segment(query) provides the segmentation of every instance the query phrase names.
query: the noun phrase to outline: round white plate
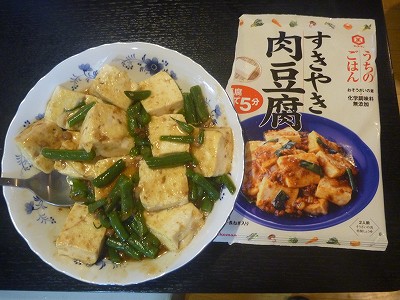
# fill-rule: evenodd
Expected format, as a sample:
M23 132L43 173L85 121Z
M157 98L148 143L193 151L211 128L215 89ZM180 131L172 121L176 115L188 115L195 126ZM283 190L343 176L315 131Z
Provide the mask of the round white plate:
M40 200L28 190L18 188L4 187L3 191L14 226L38 256L55 269L81 281L98 284L109 284L124 285L140 283L159 277L184 265L194 258L205 246L211 242L225 223L233 208L243 178L243 142L242 131L237 116L225 91L213 77L199 65L189 58L175 51L149 43L136 42L108 44L89 49L67 59L56 66L33 87L22 102L7 132L2 163L2 177L27 178L38 171L21 154L14 141L15 136L29 124L43 117L46 105L55 87L59 85L78 91L85 90L96 75L101 66L107 63L116 65L125 70L138 82L161 70L167 71L177 82L183 91L188 91L191 85L200 85L212 113L212 117L217 126L231 126L234 137L234 154L232 168L232 178L238 188L233 196L225 189L207 219L204 226L187 247L177 253L169 252L154 260L147 260L140 262L129 262L117 266L104 259L91 266L87 266L64 256L59 256L55 247L55 241L67 216L68 209L62 209L51 206Z

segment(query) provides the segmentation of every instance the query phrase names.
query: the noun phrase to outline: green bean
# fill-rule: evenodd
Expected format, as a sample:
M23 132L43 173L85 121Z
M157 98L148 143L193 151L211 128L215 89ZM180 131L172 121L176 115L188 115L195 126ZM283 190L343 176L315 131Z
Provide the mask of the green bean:
M129 244L125 242L120 242L122 241L115 239L117 238L109 237L106 240L106 245L122 252L133 258L138 260L141 259L141 256L139 252L132 248Z
M131 223L132 228L133 228L140 238L143 238L145 234L149 231L147 227L142 213L141 212L137 212L134 217Z
M119 176L117 180L116 179L116 183L113 187L110 192L107 196L107 203L105 206L105 212L108 213L112 211L113 211L121 197L120 189L119 185L119 181L122 180Z
M161 141L166 141L179 143L183 143L190 144L194 142L194 137L189 135L185 136L177 135L161 135L160 138Z
M136 171L133 175L132 173L131 180L134 186L137 186L139 182L140 178L139 173L139 171Z
M76 178L68 178L68 181L71 188L70 190L69 197L75 201L83 201L87 199L90 195L90 191L86 181L82 179Z
M130 156L135 157L139 155L140 155L140 147L135 146L133 147L132 147L129 153Z
M198 136L197 141L197 143L200 145L202 145L204 142L205 131L202 127L201 129L200 127Z
M354 177L351 169L350 168L346 168L346 171L349 181L351 187L353 192L358 192L358 188Z
M206 213L210 213L212 210L214 205L214 201L209 197L208 196L204 197L200 206L200 210Z
M236 187L233 181L229 175L228 174L224 174L217 177L217 181L224 185L228 190L231 194L234 194L236 190Z
M201 88L199 85L195 85L190 88L190 93L192 96L195 106L196 111L200 121L203 123L207 122L210 118L210 116L205 99L202 93Z
M153 245L145 243L143 243L138 236L134 233L133 232L127 240L128 244L132 246L136 250L140 253L147 257L151 258L155 258L158 254L159 249Z
M135 91L124 91L125 95L133 101L133 103L146 99L151 95L151 91L149 90L137 90Z
M82 123L85 118L88 112L96 103L97 102L92 102L88 104L86 104L80 108L70 117L68 118L67 122L70 128L76 125Z
M190 134L194 131L194 127L191 125L187 123L176 119L171 117L171 119L173 119L177 124L180 130L181 130L186 133Z
M141 107L139 119L140 124L144 127L145 126L151 121L151 115L147 112L143 106L143 105L140 104Z
M99 208L98 211L97 215L99 220L101 224L104 228L111 228L111 225L107 216L105 213L103 208Z
M111 262L115 264L121 263L121 257L119 255L118 251L116 249L109 246L107 248L108 256Z
M142 137L138 135L137 134L134 138L135 142L135 146L150 146L151 144L148 138L146 137Z
M163 156L157 157L146 157L144 158L149 168L153 169L164 168L168 168L180 166L190 163L193 163L194 160L192 156L189 152L175 152L177 153L168 154Z
M199 124L193 100L190 94L188 93L183 93L183 100L185 116L187 123L196 125Z
M147 146L142 146L140 150L140 155L144 158L152 157L152 153L151 146L149 145Z
M138 123L135 117L134 117L130 115L129 114L127 110L127 122L128 130L129 134L133 137L135 137L137 133L139 128L140 128Z
M144 240L147 243L149 243L155 246L155 247L159 247L161 244L160 240L152 233L150 231L145 235Z
M132 181L125 175L123 173L120 177L119 184L121 200L121 217L123 221L133 214L133 185Z
M102 187L106 186L111 183L114 179L118 177L124 169L125 169L126 165L123 159L119 159L119 160L114 163L114 164L101 174L92 180L92 184L96 187Z
M91 213L95 212L97 209L103 206L108 202L107 198L103 198L98 200L94 202L93 202L88 205L88 211Z
M109 213L108 216L110 223L116 234L122 241L126 241L129 237L129 235L122 223L117 211L113 211Z
M83 161L89 161L93 160L96 156L96 154L94 150L93 149L89 152L87 152L83 149L72 150L66 149L59 149L43 148L41 152L42 155L46 158L48 158L54 160L62 160Z
M302 167L310 171L319 175L319 176L323 176L323 172L321 166L318 166L320 165L308 161L302 160L301 159L299 164L301 168Z
M219 199L220 195L220 192L216 189L214 185L203 176L201 174L197 173L192 170L188 168L187 167L186 174L187 176L192 179L195 183L204 188L204 192L212 199L210 200L215 200Z
M73 107L69 109L64 109L65 112L71 112L85 105L85 102L82 100Z

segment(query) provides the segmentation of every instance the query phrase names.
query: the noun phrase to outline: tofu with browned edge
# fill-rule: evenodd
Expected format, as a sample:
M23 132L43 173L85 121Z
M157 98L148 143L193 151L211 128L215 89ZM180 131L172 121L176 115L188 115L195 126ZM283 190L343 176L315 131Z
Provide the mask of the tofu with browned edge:
M31 124L16 136L15 141L23 156L29 160L38 169L46 173L50 173L54 168L54 161L44 157L41 153L42 149L46 147L54 149L57 149L61 147L62 130L56 123L45 119L41 119Z
M183 98L182 93L174 79L165 71L161 71L145 80L138 83L139 87L139 90L150 90L151 94L148 98L141 101L142 105L149 114L153 116L160 116L165 114L169 114L176 113L183 108Z
M212 177L221 175L230 172L233 158L233 137L231 128L227 127L216 127L214 128L204 128L204 141L202 145L192 147L191 152L198 162L197 166L200 174L206 177Z
M134 141L128 132L126 112L120 108L110 104L102 103L96 103L89 111L86 116L81 127L81 134L79 148L85 149L88 153L93 147L96 152L96 154L105 157L110 157L127 155L134 145Z
M318 184L321 176L301 166L299 162L304 161L318 165L319 165L316 155L313 153L298 153L300 154L288 155L279 157L277 161L280 173L286 186L291 187L298 188L307 186L313 184Z
M179 128L176 121L186 122L184 116L181 114L167 114L160 116L152 116L148 126L149 137L152 147L152 154L156 157L175 152L189 152L189 144L166 141L161 141L160 137L164 135L169 135L182 136L188 135L183 132Z
M153 169L149 168L146 162L143 159L139 164L139 175L140 179L138 185L141 203L147 211L157 211L181 205L188 203L188 195L189 189L185 166L180 166L171 168L157 169Z
M185 247L193 238L198 231L204 224L203 214L190 202L187 204L158 212L145 213L144 216L146 224L151 232L171 251L176 251Z
M131 100L125 95L124 91L133 91L137 89L137 83L132 80L131 79L126 71L120 69L115 66L106 64L99 71L99 72L89 88L89 93L125 110L130 106Z
M98 260L100 252L104 244L106 228L98 226L98 220L91 214L88 211L87 205L75 203L68 215L62 230L56 241L56 247L60 255L65 255L86 264L93 264Z
M339 206L343 206L347 204L351 199L352 193L352 189L347 181L327 177L323 177L320 181L318 185L316 190L315 195L320 198L324 198L333 203Z

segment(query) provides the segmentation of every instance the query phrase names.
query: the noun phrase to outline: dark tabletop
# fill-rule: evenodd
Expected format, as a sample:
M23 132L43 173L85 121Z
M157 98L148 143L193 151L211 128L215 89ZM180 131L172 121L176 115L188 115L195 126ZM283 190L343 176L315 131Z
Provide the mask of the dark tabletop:
M389 243L387 250L383 252L306 247L290 247L239 245L212 243L200 254L189 263L178 270L150 282L122 287L114 286L99 286L83 283L54 270L33 253L12 224L3 195L0 196L0 289L24 290L77 291L120 291L176 293L201 292L331 292L386 291L400 290L400 202L399 197L400 161L398 152L400 136L399 115L387 44L387 38L381 1L352 0L336 0L314 1L306 0L230 1L226 0L198 1L185 0L107 1L83 0L58 1L48 0L3 0L0 6L0 151L3 152L6 131L22 100L38 80L63 60L88 48L107 43L140 41L158 44L185 54L200 64L225 87L227 83L233 62L237 35L238 19L243 13L254 13L298 14L331 17L364 18L375 19L377 30L379 89L383 178L387 232Z

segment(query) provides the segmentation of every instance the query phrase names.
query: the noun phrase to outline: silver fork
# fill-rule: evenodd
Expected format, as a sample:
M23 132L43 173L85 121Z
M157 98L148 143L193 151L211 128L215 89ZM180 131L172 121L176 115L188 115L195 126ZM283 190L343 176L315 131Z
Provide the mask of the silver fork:
M70 187L68 182L66 176L58 172L54 171L48 174L41 172L29 178L24 179L14 178L0 178L0 185L5 186L9 186L22 188L26 188L30 190L43 200L52 205L64 207L72 206L75 202L69 197Z

